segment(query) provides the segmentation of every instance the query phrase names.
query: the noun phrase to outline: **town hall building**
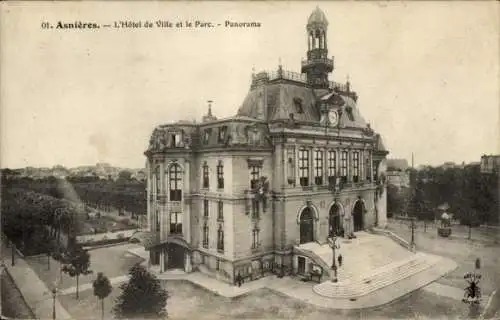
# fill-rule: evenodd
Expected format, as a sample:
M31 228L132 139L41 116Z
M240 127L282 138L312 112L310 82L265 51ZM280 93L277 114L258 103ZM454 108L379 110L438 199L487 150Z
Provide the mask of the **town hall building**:
M335 67L333 57L329 57L327 40L328 22L323 12L317 7L309 17L306 27L307 43L307 58L300 63L301 73L286 71L279 65L275 71L254 73L249 91L234 117L219 119L213 114L211 105L200 123L185 121L157 126L154 130L145 155L147 159L148 231L143 237L144 244L150 252L150 266L162 272L171 269L182 269L187 272L200 271L227 282L234 283L237 276L249 281L270 274L293 274L305 272L314 257L303 258L294 248L302 244L313 242L324 245L329 237L355 237L357 232L374 226L385 227L386 220L385 158L388 153L380 137L363 118L357 105L358 96L349 83L338 83L328 80Z

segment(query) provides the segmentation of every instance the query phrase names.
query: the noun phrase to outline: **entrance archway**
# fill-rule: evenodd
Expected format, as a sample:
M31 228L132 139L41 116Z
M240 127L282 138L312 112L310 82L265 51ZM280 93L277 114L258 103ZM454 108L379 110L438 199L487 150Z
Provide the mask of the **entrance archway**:
M303 210L300 217L300 243L306 243L314 241L314 214L312 208L308 207L307 207L303 209Z
M341 228L342 230L340 215L341 211L340 207L338 203L334 203L331 207L329 213L329 237L332 237L333 235L337 235L337 236L341 234Z
M185 255L186 249L180 245L175 243L169 243L167 247L167 252L168 256L167 263L167 269L184 269Z
M355 205L353 211L353 216L354 232L360 231L364 229L364 223L363 219L364 205L363 201L359 200L355 203Z

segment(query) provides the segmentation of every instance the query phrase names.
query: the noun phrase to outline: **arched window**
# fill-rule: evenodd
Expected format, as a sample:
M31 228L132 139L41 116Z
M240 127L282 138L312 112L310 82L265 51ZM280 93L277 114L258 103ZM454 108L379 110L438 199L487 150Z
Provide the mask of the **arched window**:
M182 199L182 174L180 166L177 164L173 164L172 166L171 164L169 171L170 197L170 201L181 201Z

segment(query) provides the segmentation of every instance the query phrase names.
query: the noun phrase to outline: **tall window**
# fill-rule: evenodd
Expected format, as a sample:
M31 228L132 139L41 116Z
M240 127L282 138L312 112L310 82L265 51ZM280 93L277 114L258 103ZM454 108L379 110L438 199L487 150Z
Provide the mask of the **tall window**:
M210 137L211 133L211 129L206 129L204 132L203 140L204 144L208 144L209 142Z
M220 189L224 189L224 174L222 161L219 161L217 167L217 188Z
M315 150L314 166L315 176L315 184L318 185L322 185L323 183L323 151L318 149L319 150Z
M155 230L158 232L160 232L161 225L160 222L160 213L158 209L156 209L155 212Z
M260 177L261 169L260 167L256 166L251 166L250 169L251 178L250 185L251 189L255 189L258 185Z
M300 185L303 186L308 186L309 184L309 151L303 148L299 150L299 169Z
M353 182L355 182L355 183L359 181L359 175L360 171L359 164L360 166L359 159L359 153L360 152L356 151L354 152L353 153Z
M203 228L203 248L204 248L208 249L209 237L209 229L207 224L205 221Z
M155 169L155 191L158 197L161 193L161 182L160 167L158 164Z
M173 212L171 213L170 214L170 233L173 234L182 234L182 213L178 212Z
M204 200L203 203L204 217L209 217L209 202L208 200Z
M182 199L181 180L182 182L181 170L180 166L178 164L174 164L170 167L169 172L169 181L170 197L170 201L181 201Z
M220 201L218 203L218 219L219 221L223 221L224 220L223 207L223 203L224 202Z
M217 250L223 252L224 250L224 233L222 225L219 225L218 233Z
M209 168L207 162L204 162L203 166L203 170L202 175L203 173L203 179L202 188L208 189L209 187Z
M335 184L335 178L337 174L336 169L337 171L336 164L336 152L331 150L329 151L328 152L328 175L329 183L331 184Z
M347 182L347 162L348 152L346 151L342 151L341 154L341 174L342 182Z
M254 249L258 247L259 247L260 243L259 239L259 235L260 231L258 227L254 227L254 229L252 231L252 248Z
M368 154L367 153L365 160L365 166L366 180L370 181L370 183L372 179L371 177L371 173L370 158Z
M252 200L252 219L259 219L260 215L260 210L259 201L255 200Z
M292 147L287 150L287 176L288 184L292 185L295 184L295 151Z

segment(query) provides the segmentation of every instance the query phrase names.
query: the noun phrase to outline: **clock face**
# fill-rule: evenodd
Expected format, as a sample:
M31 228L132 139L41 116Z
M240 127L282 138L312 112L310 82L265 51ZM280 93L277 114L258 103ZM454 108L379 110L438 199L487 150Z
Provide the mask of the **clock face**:
M329 114L329 122L330 126L333 126L337 125L338 121L338 113L335 111L330 111Z

